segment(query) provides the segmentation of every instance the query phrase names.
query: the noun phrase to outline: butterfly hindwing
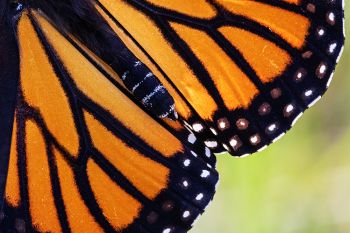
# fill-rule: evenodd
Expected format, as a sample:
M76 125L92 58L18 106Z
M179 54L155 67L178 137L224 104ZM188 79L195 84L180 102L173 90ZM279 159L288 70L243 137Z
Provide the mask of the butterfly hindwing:
M103 67L98 65L69 38L59 32L42 13L34 10L26 9L19 16L16 31L19 49L19 83L17 88L9 162L9 168L5 193L5 204L0 225L5 232L93 232L186 232L211 200L214 193L218 176L213 167L202 160L199 151L190 144L181 142L177 137L174 130L168 126L161 120L150 116L145 111L122 86L111 81L107 71L102 72Z
M97 7L102 15L129 48L133 52L152 69L173 97L182 120L194 131L197 138L202 141L215 152L229 151L233 155L242 155L264 149L269 144L280 138L292 126L304 111L315 103L324 93L328 87L344 43L343 24L343 2L339 0L292 0L276 1L258 0L236 1L214 0L198 0L185 4L180 1L138 0L129 1L119 0L97 0Z

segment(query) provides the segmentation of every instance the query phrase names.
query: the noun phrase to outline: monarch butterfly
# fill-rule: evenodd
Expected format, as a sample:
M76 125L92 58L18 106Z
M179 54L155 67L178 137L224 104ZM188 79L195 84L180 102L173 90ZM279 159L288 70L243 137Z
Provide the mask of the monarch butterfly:
M296 121L303 111L315 103L328 87L344 43L343 24L343 2L339 0L200 0L185 2L178 0L113 0L19 1L4 1L0 1L2 12L0 47L1 107L0 142L1 164L0 195L5 197L1 227L5 230L23 232L186 232L213 197L218 178L213 153L227 151L234 155L240 156L261 150L284 134Z

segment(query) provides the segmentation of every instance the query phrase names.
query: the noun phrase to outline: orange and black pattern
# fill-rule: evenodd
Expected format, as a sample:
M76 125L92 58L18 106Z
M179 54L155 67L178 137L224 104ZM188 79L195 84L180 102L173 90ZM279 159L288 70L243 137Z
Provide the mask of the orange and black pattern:
M183 142L175 135L175 131L161 120L146 113L145 109L116 80L116 76L107 65L96 62L91 53L69 35L60 33L45 15L38 11L25 7L19 6L16 18L15 33L18 43L13 43L11 36L0 38L0 49L4 52L12 52L5 60L1 54L1 65L11 65L1 68L1 89L6 83L6 78L18 76L18 84L7 101L11 110L10 97L14 99L14 112L1 113L3 118L2 125L9 124L8 118L14 117L11 133L7 134L7 142L1 141L1 149L10 141L8 168L7 180L4 192L4 206L1 212L0 221L1 232L50 232L54 233L109 232L155 233L187 232L197 217L202 214L205 208L212 199L219 176L212 166L203 161L200 157L212 157L211 153L201 146ZM9 35L12 28L3 22L1 29ZM4 171L5 162L0 170Z
M67 0L63 1L45 0L0 0L0 198L5 197L0 204L0 228L2 232L99 232L164 233L187 232L212 199L218 179L213 152L229 151L232 155L241 156L262 150L285 134L294 124L305 110L311 106L324 94L330 83L344 44L344 4L342 0L190 0Z
M269 144L280 138L297 120L304 111L316 102L329 86L335 67L344 44L343 23L343 0L197 0L184 2L180 0L165 1L161 0L97 0L96 5L98 10L132 52L148 65L162 82L175 100L176 109L185 125L195 133L188 137L189 141L201 140L215 152L227 151L234 155L240 156L262 150Z

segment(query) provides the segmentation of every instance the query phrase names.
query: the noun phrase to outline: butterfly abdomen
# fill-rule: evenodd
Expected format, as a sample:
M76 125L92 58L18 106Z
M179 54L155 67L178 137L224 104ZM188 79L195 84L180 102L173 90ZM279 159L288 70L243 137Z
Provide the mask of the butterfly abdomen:
M164 118L166 117L176 119L176 114L174 111L175 104L173 99L165 88L153 73L142 63L140 61L136 61L129 70L125 71L122 77L123 82L127 88L146 108L150 110L159 117Z

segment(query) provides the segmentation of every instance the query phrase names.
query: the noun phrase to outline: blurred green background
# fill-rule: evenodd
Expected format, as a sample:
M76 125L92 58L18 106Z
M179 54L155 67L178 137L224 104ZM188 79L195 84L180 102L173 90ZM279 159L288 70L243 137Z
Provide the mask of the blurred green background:
M272 145L265 151L243 159L236 159L220 155L218 161L218 169L221 175L220 184L213 202L190 233L350 233L350 227L350 41L346 47L332 84L325 97L310 110L308 110L292 130L278 142ZM350 3L346 7L347 20L346 25L347 38L350 38Z

